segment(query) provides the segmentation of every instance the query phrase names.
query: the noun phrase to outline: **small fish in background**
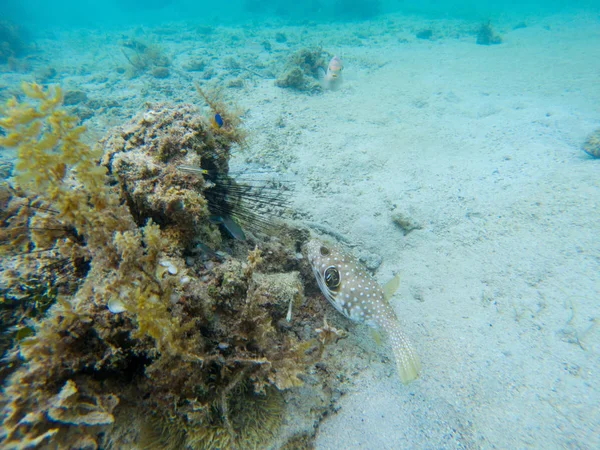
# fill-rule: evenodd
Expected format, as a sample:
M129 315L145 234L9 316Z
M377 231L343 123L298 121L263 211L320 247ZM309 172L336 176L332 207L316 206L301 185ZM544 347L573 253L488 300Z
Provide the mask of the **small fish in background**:
M223 119L220 113L217 112L211 119L211 123L213 127L219 129L223 127L224 123Z
M421 367L420 362L410 342L401 329L398 319L388 300L398 288L399 282L399 277L395 277L382 289L361 264L352 256L343 252L339 247L321 241L317 239L311 239L306 246L308 258L319 286L323 294L338 311L351 320L382 330L388 337L395 356L398 373L402 382L406 384L417 378Z
M341 60L338 56L334 56L330 61L327 70L322 67L318 67L318 73L319 79L323 89L334 90L338 89L341 85L342 81L341 73L343 69L343 65Z

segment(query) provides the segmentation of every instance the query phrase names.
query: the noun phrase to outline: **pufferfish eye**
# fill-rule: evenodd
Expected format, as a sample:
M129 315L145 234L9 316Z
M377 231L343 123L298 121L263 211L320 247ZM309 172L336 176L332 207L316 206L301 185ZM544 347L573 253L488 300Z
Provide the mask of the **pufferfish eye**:
M324 274L324 278L326 286L330 289L336 289L340 284L341 279L340 274L337 268L332 265L325 270Z
M320 249L320 253L322 256L326 256L330 254L330 250L326 247L325 246L321 246Z

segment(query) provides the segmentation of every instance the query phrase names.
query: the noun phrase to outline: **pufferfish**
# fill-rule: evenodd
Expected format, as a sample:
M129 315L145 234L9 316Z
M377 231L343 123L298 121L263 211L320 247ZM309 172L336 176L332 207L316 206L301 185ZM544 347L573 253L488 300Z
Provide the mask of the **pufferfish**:
M398 373L402 382L406 384L417 378L421 367L420 362L409 340L401 329L397 316L387 300L397 289L400 280L396 276L383 290L355 257L345 253L337 246L322 242L317 239L311 239L306 246L308 258L322 293L337 310L349 319L381 330L387 335L395 356Z

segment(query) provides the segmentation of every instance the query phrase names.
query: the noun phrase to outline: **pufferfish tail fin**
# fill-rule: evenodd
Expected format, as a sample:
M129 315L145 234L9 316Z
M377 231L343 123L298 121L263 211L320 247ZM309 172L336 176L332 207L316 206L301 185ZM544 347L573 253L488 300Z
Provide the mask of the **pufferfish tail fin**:
M403 384L407 384L417 378L421 369L421 363L406 335L400 330L398 326L393 326L392 328L387 330L390 343L392 347L395 356L398 373Z
M398 274L393 278L383 287L384 297L384 298L388 302L397 290L400 284L400 275Z

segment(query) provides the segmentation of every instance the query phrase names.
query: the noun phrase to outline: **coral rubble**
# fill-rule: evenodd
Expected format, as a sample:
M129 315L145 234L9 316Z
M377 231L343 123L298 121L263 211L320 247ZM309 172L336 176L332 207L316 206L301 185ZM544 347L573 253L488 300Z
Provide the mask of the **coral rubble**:
M19 57L26 53L28 49L28 45L25 38L22 28L18 25L9 21L0 19L0 63L8 61L12 58Z
M169 73L168 67L170 64L170 60L159 45L149 45L137 40L127 40L122 43L122 53L125 58L130 64L128 75L131 78L138 76L148 71L156 78L166 78Z
M585 141L582 146L583 150L589 155L595 158L600 158L600 129L597 129L587 137Z
M490 22L482 24L477 31L476 36L476 44L481 45L494 45L502 43L502 37L496 34Z
M294 393L309 379L314 400L303 413L314 425L329 408L335 376L332 371L313 369L326 344L334 343L338 330L322 324L322 306L304 295L304 279L311 279L308 263L295 255L307 239L307 232L283 227L263 238L231 242L233 256L190 258L197 247L209 246L217 250L224 239L213 222L205 194L214 172L227 177L230 147L240 136L232 119L224 133L213 127L193 106L155 106L111 133L92 149L80 140L85 130L62 106L62 90L24 84L26 101L9 100L0 123L4 132L0 145L15 148L19 156L15 185L2 189L0 225L3 258L0 268L0 281L5 307L1 312L27 331L2 344L6 348L0 444L3 448L107 448L265 448L282 445L293 435L306 436L306 430L291 429L281 434L283 411L295 404ZM35 286L34 294L23 295L22 286ZM194 173L178 170L180 166L196 167ZM220 113L227 119L232 114L219 105ZM65 273L52 271L56 260ZM38 314L22 312L32 307Z
M321 85L318 81L318 71L319 67L327 68L327 61L333 56L319 48L304 48L292 54L285 66L284 71L275 82L278 87L289 88L301 91L317 91L321 89Z

